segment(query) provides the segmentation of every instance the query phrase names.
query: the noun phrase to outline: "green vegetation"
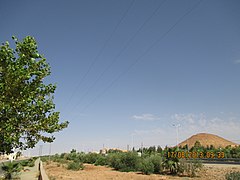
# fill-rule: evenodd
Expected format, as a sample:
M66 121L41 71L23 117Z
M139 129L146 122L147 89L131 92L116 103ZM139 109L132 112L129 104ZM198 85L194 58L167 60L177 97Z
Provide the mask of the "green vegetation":
M19 164L21 164L24 168L24 166L33 167L35 164L35 160L37 159L31 158L29 159L20 161Z
M131 171L135 171L139 169L140 162L140 158L137 154L136 152L129 152L125 153L109 153L107 157L108 161L108 165L116 170L127 172Z
M82 163L78 162L71 162L69 163L68 164L67 169L77 171L84 168Z
M108 161L106 157L104 156L99 156L95 163L95 165L99 165L102 166L107 165Z
M139 170L144 174L150 174L154 173L154 165L151 160L150 158L146 158L141 160L143 161L141 162Z
M127 172L132 171L139 171L145 174L153 174L151 173L159 174L163 174L182 175L182 174L193 177L195 173L201 166L196 164L202 164L199 162L186 162L188 161L183 162L176 158L169 158L164 155L167 151L171 151L173 149L169 148L165 149L165 151L156 148L156 153L153 149L147 150L146 153L141 155L140 157L136 151L127 152L123 152L114 150L109 150L107 154L87 153L73 151L73 150L69 153L56 154L56 155L50 157L52 161L64 164L67 169L77 170L83 169L83 163L87 163L97 165L102 165L114 168L115 170ZM48 161L49 157L41 157L41 161Z
M19 177L18 176L18 174L22 169L23 168L20 163L14 162L9 162L7 163L3 163L3 166L1 167L4 172L4 178L8 180L9 178L9 180L15 178Z
M87 163L97 165L102 165L114 168L115 170L127 172L132 171L137 172L141 172L144 174L166 174L182 176L193 177L197 176L197 172L202 168L201 158L194 157L178 157L184 153L197 152L204 155L208 153L208 152L217 154L219 152L229 152L228 157L238 157L240 147L228 147L220 149L216 149L212 146L205 148L198 142L196 142L194 147L193 147L188 151L188 146L180 147L176 148L176 147L171 148L166 146L163 150L161 147L153 147L145 148L134 151L126 152L122 152L119 150L108 150L106 154L88 153L78 152L74 149L69 153L56 154L56 155L50 157L52 161L62 164L69 169L76 170L82 169L82 164ZM42 161L48 161L49 157L41 157ZM140 157L138 152L143 152ZM177 152L181 152L180 154ZM236 175L234 174L230 176Z
M227 173L225 176L226 180L240 180L240 172L230 172L232 173Z
M55 132L60 131L68 126L68 122L59 123L59 112L54 112L55 106L53 102L54 94L57 85L50 84L46 85L42 82L44 78L50 75L50 67L43 56L38 53L36 40L32 37L28 36L21 41L19 41L16 37L12 37L15 42L15 49L11 48L8 42L3 43L0 46L0 104L0 153L11 153L14 148L21 149L33 148L39 141L48 142L52 142L55 136L50 136Z
M24 167L29 166L27 167L32 167L36 164L35 163L36 158L35 157L33 158L27 159L25 160L9 162L5 163L4 164L3 162L1 167L4 172L4 179L17 179L20 172L20 171L24 169Z

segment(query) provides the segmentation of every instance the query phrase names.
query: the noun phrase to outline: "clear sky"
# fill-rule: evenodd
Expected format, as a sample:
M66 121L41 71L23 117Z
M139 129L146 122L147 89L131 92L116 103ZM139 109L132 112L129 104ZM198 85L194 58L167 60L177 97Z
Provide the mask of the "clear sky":
M0 42L10 41L13 47L12 34L21 39L28 35L33 36L37 39L40 54L44 54L51 67L52 74L46 79L46 83L57 83L57 88L54 101L56 105L56 110L61 112L61 121L67 120L71 123L68 128L61 132L56 134L56 139L52 146L52 153L68 151L74 148L80 151L98 150L104 146L126 149L128 144L139 148L142 141L144 146L158 145L165 146L172 146L176 144L176 129L172 124L180 124L179 131L179 142L194 134L201 132L213 133L240 144L240 10L240 0L205 0L201 1L193 0L100 0L80 0L62 1L58 0L26 1L0 0ZM43 152L48 153L49 144L43 144ZM37 153L40 144L30 153Z

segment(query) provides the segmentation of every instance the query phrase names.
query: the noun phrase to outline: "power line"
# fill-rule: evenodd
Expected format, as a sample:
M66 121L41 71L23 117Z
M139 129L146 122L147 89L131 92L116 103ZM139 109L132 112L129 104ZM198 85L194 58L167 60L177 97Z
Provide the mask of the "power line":
M94 82L88 89L84 95L80 97L80 102L79 102L73 107L77 107L77 105L79 105L82 100L88 95L90 91L97 83L103 76L113 65L118 59L121 55L127 48L130 44L136 37L139 33L144 27L151 19L157 12L160 8L167 0L163 0L159 5L153 12L143 23L133 35L133 36L130 37L125 45L119 52L115 58L111 62L98 77Z
M110 41L120 25L126 16L133 5L135 1L136 0L132 0L132 1L125 12L124 13L121 18L116 25L110 35L107 39L98 53L95 57L91 64L90 65L88 69L84 75L82 77L74 91L71 95L64 107L63 109L65 109L69 104L72 99L76 93L81 84L83 83L87 76L90 72L97 61L99 57L103 52L107 45Z
M199 6L202 1L203 0L200 0L190 8L169 28L166 32L155 41L134 61L133 62L127 69L117 76L117 78L112 81L109 86L108 86L99 94L88 104L81 110L84 110L89 106L92 104L99 98L105 94L107 90L111 88L114 84L115 83L124 75L135 65L139 62L142 57L144 56L155 46L166 36L188 15L195 9Z

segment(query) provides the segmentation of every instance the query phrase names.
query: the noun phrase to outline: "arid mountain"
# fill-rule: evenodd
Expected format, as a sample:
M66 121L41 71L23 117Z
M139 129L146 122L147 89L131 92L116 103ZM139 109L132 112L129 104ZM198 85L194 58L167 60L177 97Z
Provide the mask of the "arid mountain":
M186 140L180 143L179 142L179 146L181 145L182 147L187 144L190 149L193 145L194 147L195 142L198 141L205 147L212 145L216 148L222 147L223 148L224 148L229 145L234 146L239 145L235 143L218 136L213 134L204 133L201 133L194 135L189 138Z

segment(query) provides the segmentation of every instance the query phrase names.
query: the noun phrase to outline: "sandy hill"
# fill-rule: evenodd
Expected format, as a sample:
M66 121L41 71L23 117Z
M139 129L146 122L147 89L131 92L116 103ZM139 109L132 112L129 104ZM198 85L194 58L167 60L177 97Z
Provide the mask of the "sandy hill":
M223 148L224 148L229 145L234 146L239 145L235 143L218 136L213 134L204 133L201 133L194 135L189 138L186 140L178 144L182 146L183 146L187 144L191 148L193 145L194 147L195 142L198 141L205 147L212 145L216 148L222 147Z

